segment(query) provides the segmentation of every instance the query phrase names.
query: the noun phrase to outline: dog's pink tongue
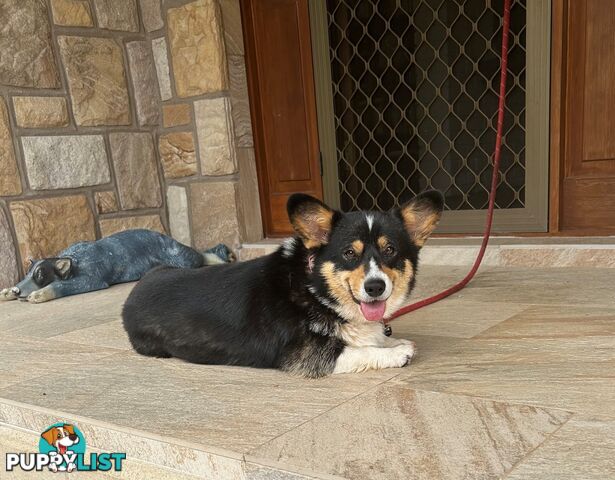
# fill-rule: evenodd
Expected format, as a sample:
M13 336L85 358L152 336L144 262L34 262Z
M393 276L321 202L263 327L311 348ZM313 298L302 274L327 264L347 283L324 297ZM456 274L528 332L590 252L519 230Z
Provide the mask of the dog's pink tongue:
M369 321L380 321L383 319L386 308L386 301L376 301L372 302L361 302L360 305L361 310L365 318Z

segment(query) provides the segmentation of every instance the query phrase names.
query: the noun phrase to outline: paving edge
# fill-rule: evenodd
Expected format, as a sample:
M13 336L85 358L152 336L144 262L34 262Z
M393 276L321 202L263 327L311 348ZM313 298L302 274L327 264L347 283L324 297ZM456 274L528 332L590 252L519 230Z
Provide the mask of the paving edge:
M101 451L126 453L128 461L131 459L185 474L211 479L248 480L259 478L270 478L265 475L271 473L284 476L279 478L298 479L343 480L342 477L308 471L304 469L279 463L269 459L260 458L216 447L212 447L152 433L73 414L0 398L0 424L19 429L37 436L51 424L61 421L76 424L82 432L89 447Z

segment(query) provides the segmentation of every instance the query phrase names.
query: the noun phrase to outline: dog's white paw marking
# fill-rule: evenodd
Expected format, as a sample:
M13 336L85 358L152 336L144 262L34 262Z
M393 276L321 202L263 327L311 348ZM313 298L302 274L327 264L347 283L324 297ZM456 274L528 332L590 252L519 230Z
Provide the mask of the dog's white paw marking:
M11 288L7 288L0 290L0 301L8 301L17 299L17 295L13 292Z
M53 293L49 290L42 289L33 292L27 297L27 301L31 303L42 303L53 299Z
M416 348L414 342L408 341L409 343L396 346L392 348L392 355L393 367L403 367L409 364L414 356L416 352Z

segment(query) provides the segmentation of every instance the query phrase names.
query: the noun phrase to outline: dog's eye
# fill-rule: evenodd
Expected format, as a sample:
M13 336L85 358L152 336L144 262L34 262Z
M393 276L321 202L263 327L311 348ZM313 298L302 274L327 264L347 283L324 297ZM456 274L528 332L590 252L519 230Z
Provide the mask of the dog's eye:
M356 258L356 254L354 250L352 249L348 249L344 251L343 255L346 260L351 260L355 258Z
M384 250L384 254L388 256L393 256L397 253L396 252L395 248L391 245L387 245L385 249Z

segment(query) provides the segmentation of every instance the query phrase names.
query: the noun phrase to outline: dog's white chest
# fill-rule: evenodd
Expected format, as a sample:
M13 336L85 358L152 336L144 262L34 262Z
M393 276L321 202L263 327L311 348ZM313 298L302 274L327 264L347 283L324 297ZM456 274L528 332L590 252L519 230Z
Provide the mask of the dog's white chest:
M361 347L362 346L383 346L386 338L383 329L383 325L379 322L370 322L363 321L359 322L347 322L339 327L339 335L344 342L349 346Z

